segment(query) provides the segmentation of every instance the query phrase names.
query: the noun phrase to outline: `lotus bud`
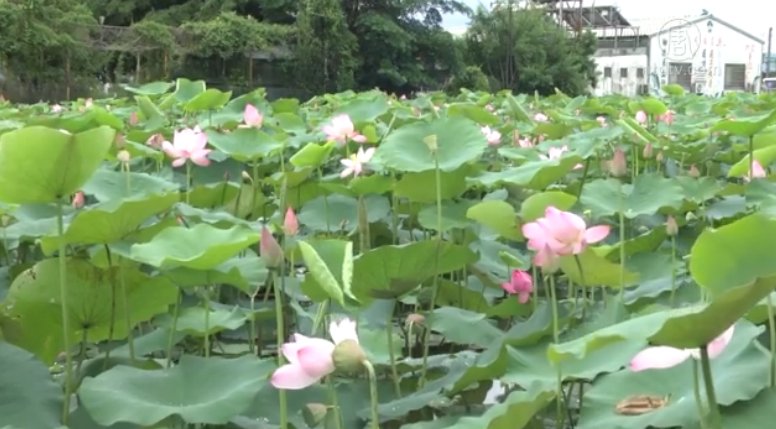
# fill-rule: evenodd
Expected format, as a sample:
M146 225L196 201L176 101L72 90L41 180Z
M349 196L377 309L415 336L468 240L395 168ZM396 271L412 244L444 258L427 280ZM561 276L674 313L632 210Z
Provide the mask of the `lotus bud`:
M280 246L266 226L262 227L260 242L260 255L265 264L269 268L278 268L283 261L284 257L282 248Z
M601 127L605 127L607 126L607 122L606 117L602 116L598 116L596 119L599 124Z
M695 164L692 164L690 168L688 173L691 177L696 178L700 177L700 172L698 168L697 168Z
M670 236L676 236L678 232L678 225L675 218L674 217L669 215L666 221L666 233Z
M611 161L609 161L609 169L611 174L616 177L621 177L627 175L627 162L625 152L620 148L615 149L613 157Z
M323 423L325 419L328 412L328 408L326 405L319 403L310 403L306 404L302 410L303 417L308 427L314 428Z
M405 321L406 325L423 325L425 321L425 317L422 315L418 313L412 313L407 316Z
M71 204L74 209L78 209L82 208L85 204L85 196L83 192L82 191L78 191L73 196Z
M131 126L134 126L138 124L139 122L139 120L137 112L133 111L130 115L129 117L129 121L128 121Z
M640 124L646 124L648 118L646 113L642 110L640 110L636 113L635 117L636 121Z
M654 147L652 143L648 142L645 146L642 154L645 159L651 159L654 155Z
M117 153L117 158L120 162L125 163L129 163L129 162L131 158L131 154L126 150L122 150Z
M364 363L367 359L365 352L357 341L351 339L347 339L337 344L333 352L332 357L336 370L346 373L357 373L363 371L364 367Z
M297 217L292 207L288 207L285 215L283 227L284 233L289 236L294 236L298 234L299 229L299 225Z

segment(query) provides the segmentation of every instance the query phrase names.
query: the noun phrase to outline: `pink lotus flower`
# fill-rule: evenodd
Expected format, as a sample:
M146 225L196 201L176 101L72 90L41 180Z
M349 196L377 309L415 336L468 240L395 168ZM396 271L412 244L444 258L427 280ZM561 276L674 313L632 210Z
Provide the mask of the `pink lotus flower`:
M546 160L559 160L565 152L569 150L568 146L565 145L560 147L549 147L547 155L540 155L540 158Z
M534 121L539 122L548 122L548 118L545 114L541 113L536 113L534 116Z
M352 174L355 178L364 171L364 165L370 161L375 152L375 148L370 148L365 151L361 146L357 153L350 156L350 158L340 160L341 164L345 167L339 176L344 178Z
M674 119L675 112L671 111L673 110L668 110L668 111L662 114L657 116L657 120L664 123L668 125L670 125L673 123Z
M758 160L754 160L752 164L752 168L744 178L745 182L749 182L753 179L758 178L763 178L767 177L767 173L760 162Z
M292 207L288 207L284 219L283 230L286 235L293 236L297 234L299 229L299 225L297 217Z
M607 225L601 225L588 228L584 220L574 213L562 211L550 205L545 211L545 216L522 226L522 233L528 240L527 247L537 252L534 259L535 265L546 268L552 267L557 256L575 255L583 252L587 245L601 241L608 236L611 228Z
M511 295L518 295L518 301L522 304L526 303L530 298L533 288L533 280L531 276L528 272L519 270L513 270L511 276L510 282L502 283L501 288Z
M284 258L284 254L282 249L277 241L267 227L263 225L261 232L259 247L259 253L267 268L275 268L280 266Z
M161 149L163 144L165 140L163 135L158 133L151 135L146 141L146 145L157 149Z
M648 118L646 113L642 110L640 110L636 113L635 117L636 121L641 125L646 124Z
M532 148L535 146L533 142L528 138L521 138L523 139L518 139L517 142L518 146L522 147L523 148Z
M245 126L250 127L261 128L263 123L264 118L257 108L251 104L246 104L243 115L243 121Z
M61 113L64 109L61 105L57 104L55 104L51 106L51 111L54 113Z
M165 153L173 159L172 166L179 167L185 164L187 160L191 160L194 164L202 166L209 166L210 160L206 157L212 150L206 149L207 141L207 135L199 129L198 126L193 129L186 128L175 132L173 142L165 141L162 144L162 148Z
M79 209L83 207L85 203L85 194L81 191L77 191L72 198L71 204L74 209Z
M487 140L488 144L492 146L499 145L501 141L501 133L494 129L492 129L488 126L481 127L481 131L485 136Z
M682 349L666 346L656 346L646 348L637 354L631 361L628 368L633 372L637 372L649 369L664 369L673 367L680 364L691 357L696 359L700 359L700 349ZM734 332L734 326L730 326L727 330L707 345L708 354L710 359L718 357L724 350L732 339Z
M355 322L349 319L344 319L338 323L333 321L328 329L333 342L323 339L307 337L298 333L294 335L294 341L286 343L282 346L281 350L288 363L277 369L271 377L271 384L278 389L299 390L310 386L316 383L324 377L334 372L335 367L332 355L336 345L347 340L353 340L358 343L358 339Z
M345 145L349 139L358 143L364 143L367 141L366 137L360 134L355 130L354 125L350 117L346 114L342 114L334 117L331 122L331 123L323 127L323 131L326 135L328 140L337 142L341 145Z

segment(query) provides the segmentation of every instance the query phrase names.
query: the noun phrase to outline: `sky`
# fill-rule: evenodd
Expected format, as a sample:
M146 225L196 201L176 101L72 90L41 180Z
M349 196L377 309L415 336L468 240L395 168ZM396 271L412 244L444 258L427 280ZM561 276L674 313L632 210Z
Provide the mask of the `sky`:
M627 0L583 0L583 6L606 6L611 5L618 6L624 17L630 21L670 19L688 16L699 16L704 8L718 18L742 29L766 41L769 27L776 27L776 1L771 0ZM468 21L467 17L459 15L450 15L445 17L444 24L449 31L459 33L465 30ZM491 0L461 0L474 9L480 4L489 5ZM774 46L772 50L776 51L776 35L774 35Z

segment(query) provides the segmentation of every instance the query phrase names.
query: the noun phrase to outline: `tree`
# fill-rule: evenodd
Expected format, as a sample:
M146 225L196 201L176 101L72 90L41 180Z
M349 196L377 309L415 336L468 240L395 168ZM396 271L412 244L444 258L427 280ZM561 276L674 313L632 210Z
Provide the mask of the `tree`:
M510 89L516 92L552 94L556 88L568 94L586 93L590 85L595 82L595 67L592 57L595 51L595 36L587 32L576 37L569 34L541 10L531 9L516 10L512 7L503 7L490 12L481 8L476 12L466 36L468 57L471 62L479 66L499 84L499 89Z
M337 92L355 87L354 73L358 66L358 62L354 55L357 47L357 40L347 27L340 0L300 0L297 18L297 42L295 50L295 65L298 82L307 90L314 93Z
M379 88L387 91L404 93L427 88L441 88L448 77L463 68L462 57L456 49L453 37L441 27L442 14L452 12L470 13L470 9L460 0L412 0L396 1L374 0L342 0L348 27L358 40L358 54L362 62L355 76L360 88Z

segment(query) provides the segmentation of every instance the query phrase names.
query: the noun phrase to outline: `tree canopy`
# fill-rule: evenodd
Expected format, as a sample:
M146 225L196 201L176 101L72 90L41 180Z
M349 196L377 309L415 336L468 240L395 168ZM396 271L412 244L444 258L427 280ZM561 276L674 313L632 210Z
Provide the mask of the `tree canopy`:
M253 85L253 57L278 61L288 85L314 93L378 88L404 94L420 90L509 89L519 92L551 93L557 88L572 95L585 92L594 79L593 54L595 39L591 34L571 35L540 10L480 9L474 14L469 32L459 40L442 28L442 15L454 12L468 14L472 12L461 0L35 0L0 0L0 72L25 85L72 84L82 80L122 82L127 81L167 80L176 75L215 80L233 85ZM287 54L272 57L256 52L278 52L277 47ZM120 30L110 37L101 25Z

